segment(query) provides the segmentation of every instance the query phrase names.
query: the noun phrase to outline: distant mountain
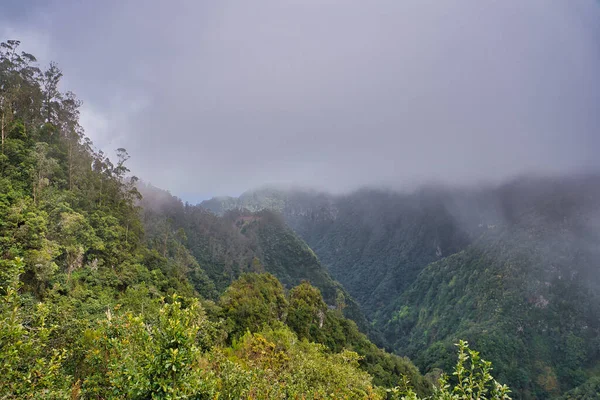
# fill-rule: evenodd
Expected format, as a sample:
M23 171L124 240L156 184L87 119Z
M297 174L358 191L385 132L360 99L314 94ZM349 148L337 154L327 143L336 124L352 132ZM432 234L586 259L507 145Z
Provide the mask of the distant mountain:
M335 279L344 285L397 353L411 355L424 373L452 364L452 344L462 337L470 339L495 366L503 380L509 383L521 398L547 398L557 395L585 382L594 372L600 358L600 326L600 175L579 175L550 178L519 178L502 185L477 188L429 187L409 193L375 190L363 190L340 196L308 191L266 189L250 192L224 203L205 202L201 205L217 213L230 209L272 209L281 213L287 222L310 246Z
M392 304L378 312L378 321L395 350L403 354L413 355L417 364L425 371L451 365L452 344L459 337L468 339L487 357L494 362L496 373L524 398L549 398L582 383L596 372L600 359L600 217L600 179L596 177L580 177L566 180L518 182L499 189L498 194L505 212L503 222L487 231L464 250L429 265L420 273L416 281Z

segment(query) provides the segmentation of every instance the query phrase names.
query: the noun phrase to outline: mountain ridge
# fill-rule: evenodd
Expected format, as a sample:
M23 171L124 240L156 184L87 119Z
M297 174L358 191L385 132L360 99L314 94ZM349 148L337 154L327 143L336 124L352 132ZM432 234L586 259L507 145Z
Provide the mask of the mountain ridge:
M591 379L600 358L592 348L600 334L593 318L600 314L598 276L600 237L600 174L590 173L552 177L526 176L495 186L461 189L428 187L411 193L366 189L345 195L329 195L317 192L287 191L269 189L245 194L228 206L256 209L275 206L287 222L311 247L336 280L340 281L357 300L374 326L383 332L392 350L412 357L424 373L439 367L449 368L453 343L460 337L470 338L496 366L501 376L524 399L556 396ZM527 323L548 324L546 328L527 330ZM513 363L524 353L530 357L519 366ZM454 312L454 305L463 311L460 315ZM495 303L505 313L497 314ZM547 352L556 347L555 357ZM464 303L475 307L463 309ZM524 314L516 319L515 312ZM442 273L449 267L452 273ZM209 202L203 206L215 207ZM548 329L558 332L550 335Z

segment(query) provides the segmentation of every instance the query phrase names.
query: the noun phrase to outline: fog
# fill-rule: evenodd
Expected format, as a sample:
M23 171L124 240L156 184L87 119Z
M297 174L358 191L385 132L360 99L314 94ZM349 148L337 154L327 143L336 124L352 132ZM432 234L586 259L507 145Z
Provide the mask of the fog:
M398 188L433 181L456 184L504 180L523 173L547 174L599 169L600 160L595 153L600 146L600 4L594 0L554 1L395 1L289 0L240 2L148 1L137 0L92 2L4 0L0 17L0 37L21 39L23 49L36 55L44 64L54 59L64 71L66 89L73 90L84 102L82 123L98 147L106 151L124 146L131 153L130 170L141 178L192 202L217 195L234 195L267 184L303 185L338 193L366 185Z

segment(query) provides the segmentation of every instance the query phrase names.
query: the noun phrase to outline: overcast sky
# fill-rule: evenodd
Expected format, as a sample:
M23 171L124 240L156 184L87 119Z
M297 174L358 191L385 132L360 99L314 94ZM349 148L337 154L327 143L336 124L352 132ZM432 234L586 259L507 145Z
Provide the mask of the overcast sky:
M83 124L88 135L104 150L127 147L132 171L141 178L193 202L214 195L234 195L265 184L301 184L339 192L363 185L387 185L395 187L433 180L462 183L502 179L525 172L559 172L600 167L600 3L595 0L393 0L385 1L339 0L167 1L149 0L0 0L0 39L21 39L23 49L36 55L44 64L54 59L65 72L64 89L72 90L84 101Z

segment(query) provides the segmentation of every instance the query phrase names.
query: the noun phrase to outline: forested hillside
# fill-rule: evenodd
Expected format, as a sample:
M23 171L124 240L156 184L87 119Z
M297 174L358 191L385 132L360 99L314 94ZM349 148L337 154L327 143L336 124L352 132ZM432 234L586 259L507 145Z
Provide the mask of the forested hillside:
M600 339L600 275L598 269L600 258L600 179L595 175L550 181L521 183L503 188L505 210L503 222L489 230L464 250L427 266L412 285L391 305L381 310L377 317L393 347L402 354L412 355L423 371L450 365L453 339L466 337L494 362L496 373L526 398L547 398L571 389L596 375L600 356L597 345Z
M319 289L328 305L343 311L344 315L354 320L365 333L370 329L362 312L358 306L341 285L333 280L312 251L285 223L280 215L267 210L254 213L240 210L231 211L222 216L216 216L201 207L183 203L166 192L148 185L137 185L144 196L141 204L143 208L142 217L148 242L151 247L164 254L180 255L185 253L192 263L198 261L195 266L190 265L190 272L206 271L208 279L215 284L216 292L221 292L234 280L245 272L268 272L274 275L288 288L297 285L306 280ZM201 294L210 297L213 289L203 276L191 276Z
M226 207L252 210L273 209L282 213L289 224L309 245L318 255L321 261L359 303L368 316L372 318L377 310L387 305L413 281L424 266L465 247L471 240L466 228L446 206L444 194L434 190L426 190L409 194L400 194L389 191L363 190L350 195L334 196L321 193L296 190L288 191L266 189L243 194L237 204L229 200L221 204L215 199L203 202L202 206L216 213L223 213Z
M411 193L365 190L346 195L334 196L312 191L265 189L246 193L238 199L213 199L202 204L217 214L233 207L257 210L270 207L278 211L316 253L335 279L339 280L357 300L375 327L383 332L387 343L395 352L412 357L423 372L433 372L437 367L447 368L452 362L453 343L459 338L468 337L496 365L502 379L518 390L521 398L549 398L570 390L597 374L600 301L598 264L600 260L600 177L596 175L575 175L556 178L519 178L503 185L474 188L427 187Z
M312 251L272 213L232 213L220 219L196 207L185 206L169 195L167 200L178 205L162 210L155 208L150 195L145 202L127 168L127 151L118 149L116 163L94 149L78 121L80 103L72 93L59 91L61 72L54 64L42 72L33 56L20 51L17 40L0 45L0 348L0 399L289 399L335 399L339 398L376 399L427 396L443 399L473 390L493 399L507 399L507 389L492 379L489 364L460 342L455 378L437 388L424 378L408 359L378 349L343 313L354 308L352 300L321 266Z

